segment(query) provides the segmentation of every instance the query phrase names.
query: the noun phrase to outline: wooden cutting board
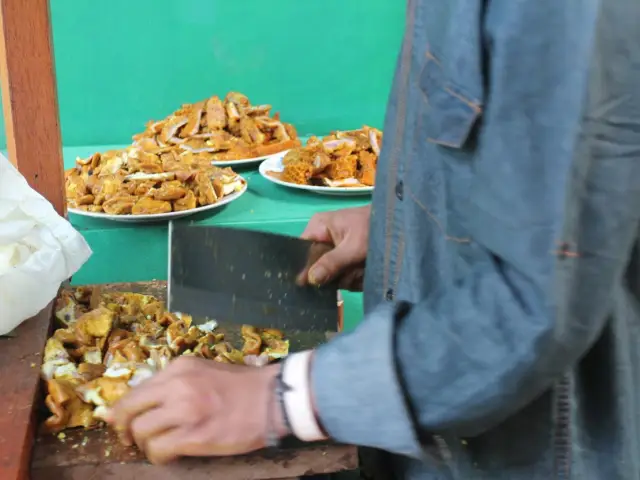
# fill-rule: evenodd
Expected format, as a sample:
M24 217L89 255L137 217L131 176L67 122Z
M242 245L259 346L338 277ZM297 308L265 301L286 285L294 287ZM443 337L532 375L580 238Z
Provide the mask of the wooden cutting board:
M69 431L62 438L48 434L36 435L38 420L35 415L43 408L39 376L41 357L53 317L53 308L51 305L37 316L20 326L15 338L0 339L0 404L4 412L0 418L0 480L79 479L163 480L187 478L214 480L258 480L292 478L356 469L358 465L357 447L329 443L307 445L293 440L276 450L255 452L246 456L196 459L184 459L165 467L151 466L137 449L120 445L112 432L105 429ZM127 291L153 295L164 300L166 293L166 282L142 282L136 283L101 285L104 291Z

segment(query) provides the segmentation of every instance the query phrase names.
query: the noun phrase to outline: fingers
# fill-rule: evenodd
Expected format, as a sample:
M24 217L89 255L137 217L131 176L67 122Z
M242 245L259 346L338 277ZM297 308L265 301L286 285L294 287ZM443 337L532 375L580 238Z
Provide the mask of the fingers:
M216 436L212 436L211 432L216 430L210 424L206 423L198 427L193 427L184 426L167 431L148 440L145 451L148 460L152 463L158 465L163 465L171 462L182 456L194 457L201 456L225 456L243 454L265 446L253 440L248 440L222 432Z
M116 431L123 435L123 442L130 443L131 439L129 435L132 421L137 417L151 410L156 409L162 405L163 399L166 395L166 387L161 383L152 383L153 379L144 385L132 390L115 404L111 412L111 420Z
M165 404L163 407L148 410L139 416L134 418L131 423L131 437L142 451L147 451L147 444L151 439L183 426L188 427L189 425L185 424L185 406L173 405L170 406ZM190 426L195 427L195 425Z
M186 428L178 428L164 432L151 438L147 442L145 446L144 452L150 463L157 465L164 465L173 461L184 455L183 451L185 448L185 438L189 438L192 433Z
M308 274L308 282L313 285L322 285L339 276L344 270L353 265L356 258L356 253L354 248L350 243L345 241L339 244L334 248L323 255L310 267Z

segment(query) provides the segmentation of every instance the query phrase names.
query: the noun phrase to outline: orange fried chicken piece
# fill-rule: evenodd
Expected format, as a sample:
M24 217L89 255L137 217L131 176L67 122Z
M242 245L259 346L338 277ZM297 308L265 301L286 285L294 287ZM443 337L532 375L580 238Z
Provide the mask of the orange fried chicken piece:
M153 214L168 213L172 211L172 207L170 202L163 200L157 200L151 197L141 197L135 204L130 211L134 215Z
M345 155L337 158L327 166L325 173L327 177L333 180L341 180L349 178L355 178L358 164L358 157L355 155Z
M302 161L287 164L282 173L282 177L283 181L298 184L304 185L308 183L313 174L314 170L313 164Z
M358 160L359 166L358 177L357 177L362 184L369 186L373 186L375 182L377 156L374 154L365 150L359 151Z

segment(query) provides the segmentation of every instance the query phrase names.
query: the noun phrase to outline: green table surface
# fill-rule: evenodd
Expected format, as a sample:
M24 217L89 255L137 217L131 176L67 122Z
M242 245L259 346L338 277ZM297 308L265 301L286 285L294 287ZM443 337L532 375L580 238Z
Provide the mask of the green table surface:
M136 224L108 221L69 214L69 219L74 226L85 238L93 250L93 255L73 278L73 284L88 284L166 280L168 251L167 223ZM195 214L189 218L202 225L217 225L265 231L296 236L300 234L313 214L318 212L364 205L371 200L369 196L338 197L321 195L279 186L262 178L256 167L236 170L247 180L248 190L239 199L221 208L202 214ZM345 302L345 329L352 329L362 318L362 295L343 291ZM75 147L63 148L65 168L73 168L77 156L84 157L98 151L104 151L118 146L101 146Z

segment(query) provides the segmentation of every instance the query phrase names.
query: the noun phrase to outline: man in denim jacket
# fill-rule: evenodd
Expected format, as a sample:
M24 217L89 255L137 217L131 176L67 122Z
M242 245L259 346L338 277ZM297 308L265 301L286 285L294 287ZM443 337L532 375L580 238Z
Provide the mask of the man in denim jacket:
M371 211L365 282L366 321L354 332L316 351L311 372L318 417L328 434L337 440L375 447L396 454L388 459L397 479L539 479L630 480L640 478L640 260L638 256L640 222L640 2L621 0L431 0L408 2L406 31L387 115L383 151ZM325 215L310 224L309 231L319 232L318 223L337 231L341 216ZM337 255L322 266L331 273L348 265ZM336 246L356 251L345 234Z
M313 440L323 436L387 452L374 470L398 479L532 479L633 480L640 478L640 131L640 0L409 0L405 35L388 109L372 207L322 214L312 220L304 236L336 245L309 271L309 281L320 283L335 275L354 279L366 256L365 295L366 317L359 327L309 354L297 354L285 363L283 377L288 388L283 409L271 412L283 436L290 429L302 439ZM162 462L181 454L237 454L265 445L262 440L237 437L241 431L263 436L276 366L234 376L185 358L157 379L159 395L217 395L197 420L194 407L185 410L193 422L210 422L198 438L183 441L178 433L163 443L136 426L135 417L150 403L151 389L142 387L116 408L116 421L145 441L150 458ZM206 431L221 444L234 431L226 450L203 445ZM182 390L170 387L179 376Z

